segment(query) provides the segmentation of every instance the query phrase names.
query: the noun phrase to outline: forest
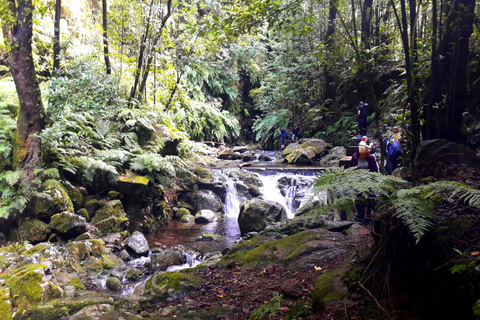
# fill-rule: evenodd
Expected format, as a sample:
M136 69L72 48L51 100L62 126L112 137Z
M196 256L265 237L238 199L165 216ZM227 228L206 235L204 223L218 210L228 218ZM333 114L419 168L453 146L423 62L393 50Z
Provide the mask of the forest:
M0 267L0 319L24 320L149 318L170 319L480 319L480 5L473 0L201 0L0 0ZM360 131L357 112L360 101L369 103L367 137L375 143L378 174L344 167L341 160L350 162L349 149L357 150ZM400 128L403 148L398 170L388 175L384 165L388 158L385 140L392 137L392 128ZM200 231L195 246L187 242L168 246L170 229L178 239ZM373 209L373 216L355 220L359 205ZM234 219L236 232L230 241L227 221ZM205 226L225 223L227 229L218 232ZM291 138L294 126L300 127L300 141ZM278 128L287 129L286 149ZM281 190L270 200L268 188ZM265 180L267 175L276 176L272 186ZM186 260L202 255L197 265ZM182 271L170 267L189 263Z

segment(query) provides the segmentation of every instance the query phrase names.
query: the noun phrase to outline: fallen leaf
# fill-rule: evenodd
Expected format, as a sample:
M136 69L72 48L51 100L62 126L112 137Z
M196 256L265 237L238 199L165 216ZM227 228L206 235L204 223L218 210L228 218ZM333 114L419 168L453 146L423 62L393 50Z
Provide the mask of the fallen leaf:
M318 271L323 269L320 267L314 266L314 269Z
M472 257L473 256L476 256L480 254L480 251L475 251L471 252Z

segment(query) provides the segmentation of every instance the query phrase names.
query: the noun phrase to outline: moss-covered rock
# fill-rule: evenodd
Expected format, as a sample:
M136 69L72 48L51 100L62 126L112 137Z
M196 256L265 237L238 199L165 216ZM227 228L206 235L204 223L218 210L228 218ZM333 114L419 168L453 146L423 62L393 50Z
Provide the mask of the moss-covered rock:
M117 191L112 190L110 191L109 191L106 198L109 200L122 200L124 197L125 196L121 193Z
M186 223L195 222L195 217L192 215L184 215L180 220L181 222Z
M26 310L32 305L38 305L46 295L49 286L45 286L42 280L45 275L44 270L48 267L43 264L31 264L26 266L20 267L10 271L5 276L6 284L10 291L13 305L18 306L19 310Z
M96 212L93 221L100 232L112 233L113 232L118 232L126 230L129 224L129 221L126 215L122 204L120 200L113 200L108 202L100 209Z
M88 209L82 208L77 211L77 214L85 218L88 223L90 220L90 216L87 210Z
M49 301L44 305L48 307L59 308L67 308L70 315L72 315L84 308L91 305L108 304L113 305L114 301L111 297L111 294L93 292L91 291L85 291L72 298L64 298L56 299Z
M175 216L175 218L181 220L183 216L190 215L191 215L190 211L186 208L180 208L176 211Z
M19 226L18 230L14 229L11 229L8 235L9 240L14 241L18 241L22 242L24 241L28 241L33 244L45 241L49 238L51 232L47 224L39 220L33 219L35 220L24 220L19 222Z
M200 181L205 182L212 182L214 177L213 178L213 174L208 169L204 168L196 168L191 171L198 177L198 178Z
M74 187L71 183L65 181L64 185L71 200L73 204L75 210L77 210L81 208L84 202L84 196L79 188Z
M128 269L125 275L125 278L131 281L135 281L139 279L143 274L143 273L140 269L136 268L131 268L129 269Z
M107 288L108 288L111 290L115 291L119 289L121 285L121 280L116 277L112 276L108 278L107 277L106 284Z
M8 320L12 319L13 315L13 313L10 295L10 290L7 288L0 288L0 319Z
M133 195L139 195L145 190L149 183L149 178L144 176L139 175L127 170L127 172L119 177L117 183L117 187L120 192L124 194Z
M314 288L313 294L313 307L314 311L319 312L323 311L326 305L326 304L337 301L342 300L346 295L347 290L343 280L345 273L345 269L335 269L322 274L317 278Z
M52 216L49 226L51 230L52 230L58 235L65 238L73 238L78 236L86 231L86 219L79 215L69 212L61 212L63 213L56 214Z
M58 308L48 305L47 306L39 305L26 310L20 314L15 316L15 320L56 320L65 317L69 316L68 307L60 307Z
M75 261L80 262L91 257L91 256L100 257L105 254L105 245L104 241L96 239L90 239L88 240L75 241L67 243L67 251L70 259L74 259Z
M117 266L123 264L123 260L116 256L112 254L105 254L98 258L93 256L86 260L83 266L86 269L92 271L101 273L107 270L111 270Z
M200 288L203 283L203 279L197 276L180 272L167 272L163 273L156 273L146 281L144 296L154 303L179 299L187 295L191 292Z
M86 201L84 204L84 208L87 210L89 218L92 219L95 215L96 211L102 208L105 204L105 202L103 202L97 199L93 199Z
M254 231L259 232L266 228L270 224L287 219L287 215L284 207L276 202L256 198L251 200L247 200L242 203L238 219L240 230L243 235Z
M74 212L74 207L66 189L60 181L50 179L44 182L42 186L43 192L48 193L51 197L51 199L39 198L35 199L34 209L33 207L34 212L39 219L45 222L50 222L50 217L56 213L65 212Z

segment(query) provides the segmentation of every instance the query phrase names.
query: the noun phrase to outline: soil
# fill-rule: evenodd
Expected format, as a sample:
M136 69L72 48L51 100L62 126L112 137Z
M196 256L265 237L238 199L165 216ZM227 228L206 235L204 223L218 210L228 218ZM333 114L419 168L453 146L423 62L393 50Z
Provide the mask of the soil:
M150 313L154 317L160 313L164 316L180 319L220 319L239 320L250 319L250 314L277 295L282 294L281 307L275 315L257 319L298 319L294 318L288 318L289 311L302 303L312 305L312 294L315 282L319 275L327 271L345 267L344 261L361 247L372 243L371 235L364 236L358 236L354 245L345 245L346 253L340 258L330 261L320 266L305 266L305 270L297 271L292 271L278 265L273 265L264 269L256 269L244 268L231 261L227 267L220 267L212 266L206 269L194 270L194 274L203 278L206 282L201 289L180 300L161 303L154 305L143 305L143 314ZM348 294L346 299L331 305L327 305L325 311L318 313L313 313L297 318L306 319L330 320L337 319L362 319L361 315L364 311L364 306L352 298L360 296ZM293 282L299 285L297 297L288 297L282 287L288 279L294 279ZM222 309L221 316L200 317L201 314L208 313L218 309ZM199 316L192 318L193 313Z

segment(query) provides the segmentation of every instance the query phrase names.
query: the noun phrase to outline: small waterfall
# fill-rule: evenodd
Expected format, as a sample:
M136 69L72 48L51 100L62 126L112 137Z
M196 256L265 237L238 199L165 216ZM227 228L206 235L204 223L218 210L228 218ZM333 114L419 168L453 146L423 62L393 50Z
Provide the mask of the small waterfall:
M231 179L227 179L226 184L225 210L225 214L230 218L237 218L239 214L240 208L240 202L234 181Z
M194 267L201 263L204 259L198 252L194 252L188 253L190 252L185 252L186 263L182 265L176 265L168 267L166 271L176 271L180 270Z

